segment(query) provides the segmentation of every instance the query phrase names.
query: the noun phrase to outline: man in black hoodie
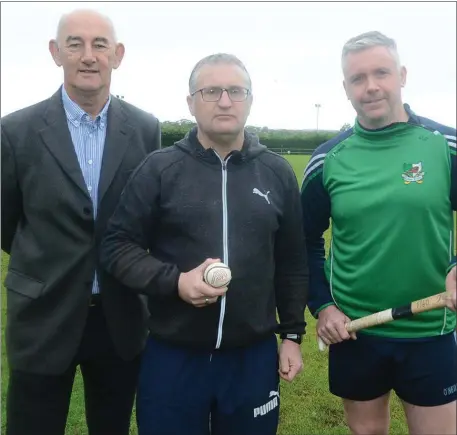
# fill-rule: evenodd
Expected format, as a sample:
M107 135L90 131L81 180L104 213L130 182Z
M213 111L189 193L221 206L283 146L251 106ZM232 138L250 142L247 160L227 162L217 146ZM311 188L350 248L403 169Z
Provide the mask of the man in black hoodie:
M201 59L190 75L188 106L199 125L173 146L150 154L132 175L109 226L102 245L102 265L131 290L148 296L150 334L142 363L137 402L139 435L207 435L211 429L213 435L274 435L277 430L279 410L279 376L289 382L302 370L301 338L305 331L304 311L307 300L308 271L298 184L292 169L285 159L267 150L255 136L244 130L252 102L251 80L245 66L233 55L219 54ZM231 268L232 279L227 288L215 289L203 281L204 269L214 261L222 261ZM278 350L275 332L282 340Z

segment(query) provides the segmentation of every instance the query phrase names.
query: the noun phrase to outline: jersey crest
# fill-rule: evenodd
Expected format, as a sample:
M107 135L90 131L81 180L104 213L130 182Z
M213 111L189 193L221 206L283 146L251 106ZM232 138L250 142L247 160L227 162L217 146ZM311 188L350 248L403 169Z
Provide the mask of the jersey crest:
M411 182L415 182L421 184L423 181L424 174L422 161L418 163L403 163L403 170L402 177L405 184L410 184Z

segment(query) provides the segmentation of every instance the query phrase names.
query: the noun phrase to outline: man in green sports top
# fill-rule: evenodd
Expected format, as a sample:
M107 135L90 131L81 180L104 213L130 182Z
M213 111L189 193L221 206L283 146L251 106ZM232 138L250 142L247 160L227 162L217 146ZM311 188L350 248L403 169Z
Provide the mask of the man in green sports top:
M456 130L415 114L402 100L401 89L406 84L406 69L401 66L395 41L378 32L369 32L350 39L343 48L342 63L345 91L357 114L354 127L318 147L306 168L302 186L302 201L310 271L309 310L318 319L317 333L329 347L329 386L332 393L342 398L348 425L354 434L387 434L389 430L389 395L393 389L403 402L410 432L416 434L456 434L457 365L456 326L456 271L453 210L457 210L457 177ZM414 301L446 290L452 295L447 307L363 330L356 334L348 334L344 326L346 322L389 308L405 305ZM323 235L332 220L332 237L329 255L325 260Z

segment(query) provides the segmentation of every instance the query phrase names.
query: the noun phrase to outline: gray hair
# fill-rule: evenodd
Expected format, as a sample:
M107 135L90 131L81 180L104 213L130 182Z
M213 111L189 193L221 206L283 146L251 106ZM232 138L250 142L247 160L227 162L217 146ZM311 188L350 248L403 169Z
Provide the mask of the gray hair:
M370 48L380 46L386 47L394 58L399 70L401 67L400 58L397 49L396 41L377 31L370 31L354 37L347 41L344 46L342 51L341 64L344 71L345 59L349 53L358 52Z
M231 54L221 53L217 53L208 56L200 60L194 67L191 73L189 80L189 92L191 93L195 92L198 73L201 68L206 65L225 64L229 64L236 65L242 69L246 74L248 81L248 86L249 90L252 90L252 84L250 76L244 64L235 56Z

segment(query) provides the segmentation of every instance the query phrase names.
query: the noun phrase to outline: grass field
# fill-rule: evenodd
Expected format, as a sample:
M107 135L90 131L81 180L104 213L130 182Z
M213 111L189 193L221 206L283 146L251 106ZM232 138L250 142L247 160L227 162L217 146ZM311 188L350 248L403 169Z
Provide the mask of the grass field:
M280 424L278 435L329 435L348 434L349 432L344 422L344 417L340 401L329 393L327 387L327 354L320 354L317 349L315 331L315 322L307 311L306 318L308 323L307 332L302 345L302 351L304 359L304 371L290 384L282 382L281 399ZM83 391L81 379L78 373L75 383L68 420L66 435L83 435L88 434L85 425ZM397 398L393 395L391 433L400 435L407 434L407 429L405 424L401 407ZM4 340L2 339L2 434L4 434L5 418L5 404L8 375L4 344ZM301 182L304 168L309 158L308 156L287 156L295 171L298 181ZM2 284L2 330L5 324L6 299L4 289ZM2 283L5 277L8 261L7 255L2 254ZM131 434L136 434L135 424L132 422ZM326 239L328 243L328 233Z

